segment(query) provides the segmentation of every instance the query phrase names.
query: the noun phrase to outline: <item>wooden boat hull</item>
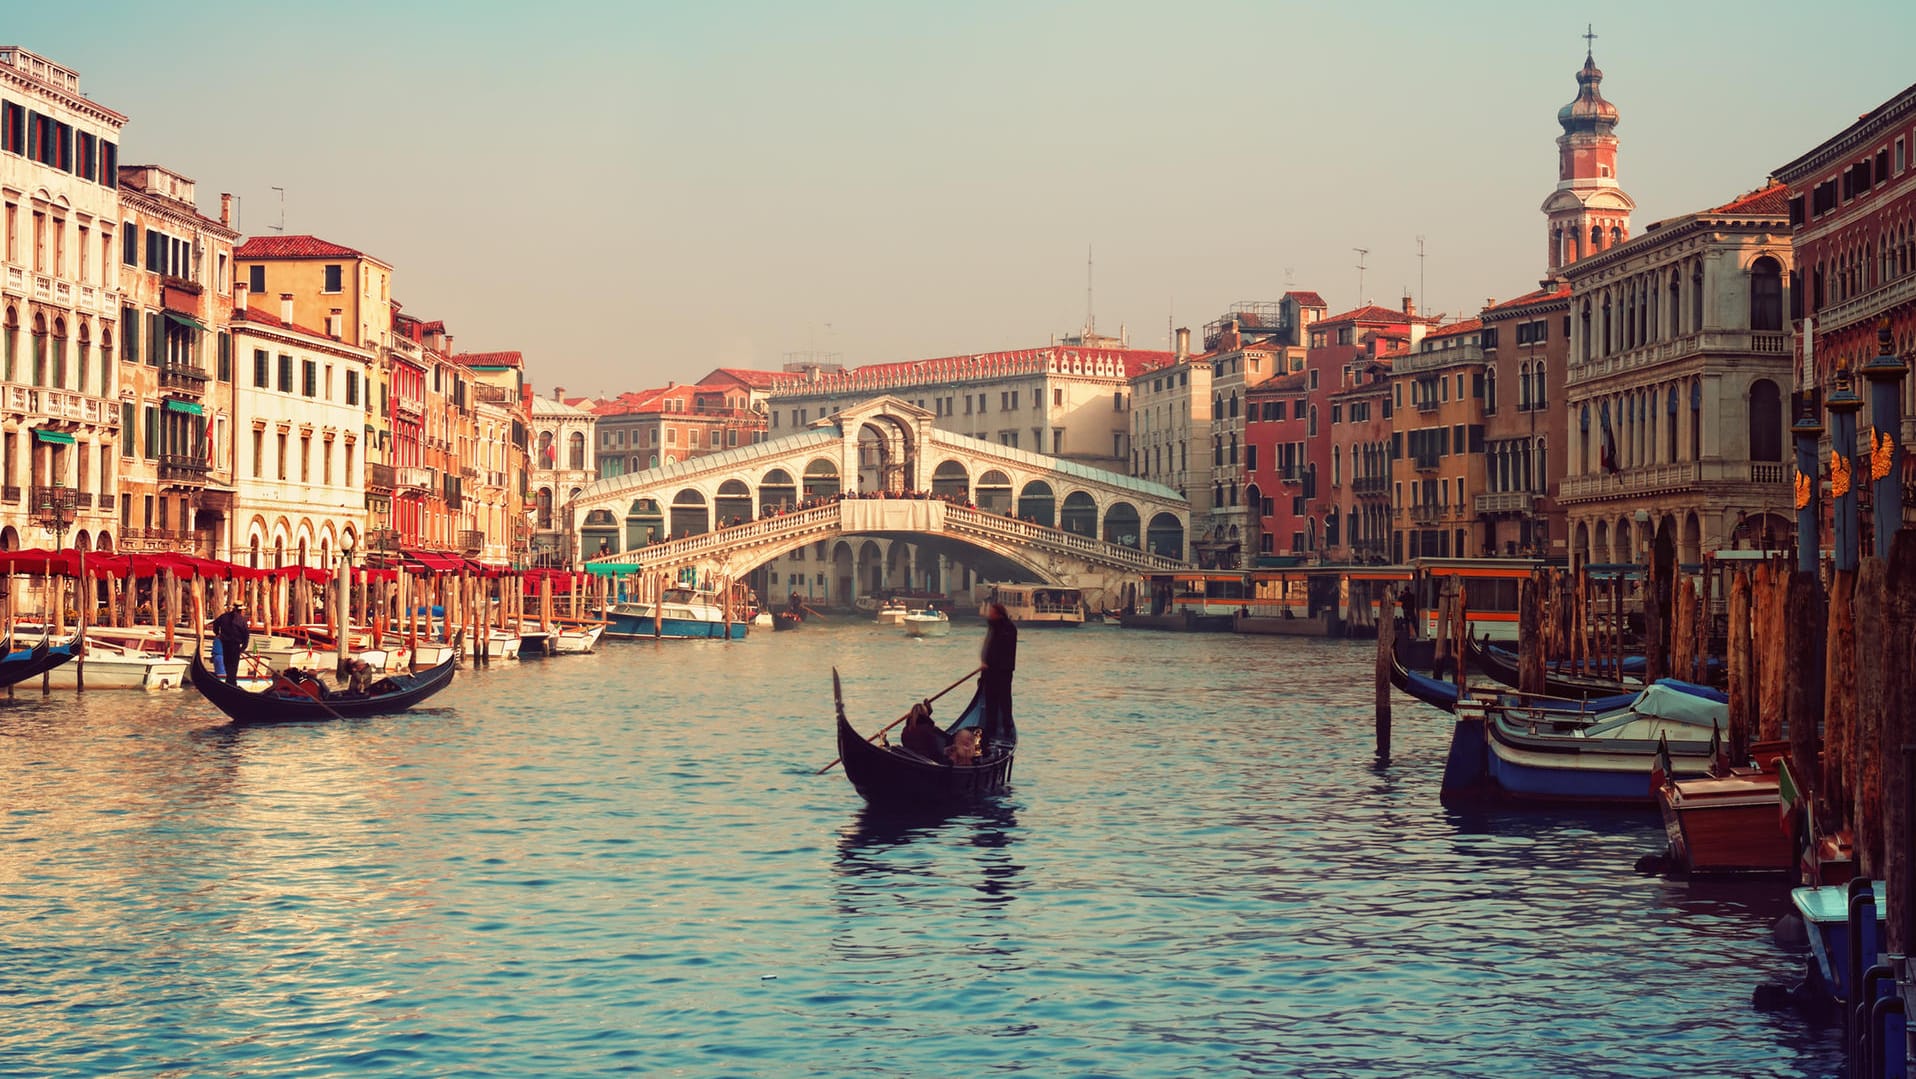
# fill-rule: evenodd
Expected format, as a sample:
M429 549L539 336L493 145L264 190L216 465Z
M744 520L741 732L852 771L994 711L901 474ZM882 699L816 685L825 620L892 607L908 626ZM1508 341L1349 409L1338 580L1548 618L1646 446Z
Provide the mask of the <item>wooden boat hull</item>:
M72 658L70 645L55 649L44 639L30 649L10 652L0 659L0 687L18 684L57 667Z
M802 617L786 612L774 612L773 617L773 627L775 631L789 631L799 629L802 624Z
M1673 858L1682 871L1696 875L1729 874L1788 873L1793 862L1790 841L1780 826L1781 810L1778 773L1771 771L1738 771L1729 775L1667 781L1658 792L1658 803Z
M1488 776L1503 793L1515 799L1556 803L1631 805L1650 808L1657 795L1651 784L1651 772L1657 750L1656 741L1643 739L1586 739L1565 733L1528 733L1492 715L1486 721ZM1706 775L1715 758L1708 741L1670 741L1671 762L1679 778Z
M1411 697L1447 712L1455 712L1459 694L1454 682L1421 674L1404 666L1394 648L1390 657L1390 678L1393 686ZM1540 707L1572 714L1593 715L1628 706L1635 697L1634 692L1613 697L1582 700L1551 698L1527 698Z
M1865 967L1880 961L1880 954L1886 940L1886 887L1882 881L1872 882L1874 923L1852 927L1849 923L1849 900L1852 889L1862 886L1860 880L1845 884L1794 888L1790 899L1804 921L1811 951L1810 982L1814 990L1839 1002L1847 1002L1850 996L1848 981L1849 938L1852 931L1861 931Z
M838 748L846 777L871 806L898 811L926 811L957 807L999 794L1009 786L1015 757L1016 737L1015 727L1001 741L1001 749L985 764L962 767L929 761L894 748L873 744L854 730L846 720L841 699L838 705L836 723ZM982 695L977 695L948 730L976 723L978 710L982 709Z
M50 684L55 689L76 689L82 672L88 691L115 689L157 691L183 688L187 675L187 661L182 658L168 658L157 655L118 655L103 653L92 653L87 656L82 670L79 664L65 663L52 670Z
M903 623L905 632L908 637L925 638L940 638L948 636L950 632L949 620L917 619L906 618Z
M189 678L198 692L238 724L260 724L318 721L390 714L410 708L445 688L452 681L457 665L455 659L415 675L390 676L401 688L392 692L357 698L332 696L322 703L304 697L252 692L228 685L203 664L197 654L189 661Z

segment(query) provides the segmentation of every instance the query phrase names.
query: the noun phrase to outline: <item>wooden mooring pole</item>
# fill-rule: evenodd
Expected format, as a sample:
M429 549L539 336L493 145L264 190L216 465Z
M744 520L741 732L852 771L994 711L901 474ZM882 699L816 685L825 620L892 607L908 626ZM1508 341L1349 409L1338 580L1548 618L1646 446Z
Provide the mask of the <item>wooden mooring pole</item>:
M1886 884L1888 953L1907 957L1916 941L1916 907L1910 893L1916 877L1912 872L1912 846L1916 844L1911 828L1912 767L1916 750L1916 531L1905 527L1894 536L1886 572L1884 722L1883 737L1885 781L1882 803L1884 863L1882 876Z
M1377 649L1375 665L1375 709L1376 757L1381 764L1390 761L1392 730L1390 664L1395 640L1395 607L1387 590L1378 603L1377 632Z

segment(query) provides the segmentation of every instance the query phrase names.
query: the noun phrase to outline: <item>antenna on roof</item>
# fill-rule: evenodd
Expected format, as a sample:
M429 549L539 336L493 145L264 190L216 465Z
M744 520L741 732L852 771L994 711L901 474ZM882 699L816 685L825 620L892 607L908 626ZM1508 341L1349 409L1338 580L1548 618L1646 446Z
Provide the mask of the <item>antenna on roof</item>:
M1295 284L1295 271L1294 267L1284 267L1284 284L1288 292Z
M270 189L279 192L280 214L278 223L272 226L274 231L283 233L284 229L285 215L285 187L275 186Z
M1425 295L1425 236L1420 234L1416 236L1419 265L1419 287L1417 295L1417 302L1420 309L1424 307L1426 302Z
M1364 261L1369 249L1355 248L1351 249L1356 252L1358 256L1356 268L1358 272L1358 298L1355 306L1362 306L1364 302L1364 277L1365 265Z
M1093 273L1094 269L1092 245L1087 244L1087 313L1085 327L1085 335L1087 339L1095 329L1095 319L1093 299Z

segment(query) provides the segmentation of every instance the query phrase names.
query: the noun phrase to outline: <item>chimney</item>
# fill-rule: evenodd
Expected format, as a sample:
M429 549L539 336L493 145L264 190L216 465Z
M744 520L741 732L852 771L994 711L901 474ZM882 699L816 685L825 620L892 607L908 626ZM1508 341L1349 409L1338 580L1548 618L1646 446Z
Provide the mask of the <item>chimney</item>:
M564 402L564 392L562 387L555 386L553 389L553 399L560 402Z
M281 309L280 318L282 323L289 326L293 325L294 311L294 296L289 293L281 293L280 298Z
M1402 310L1405 315L1414 317L1417 314L1416 307L1413 297L1406 295L1402 299Z
M1190 330L1186 327L1181 327L1176 330L1176 343L1175 347L1177 359L1181 361L1189 356Z
M232 195L228 193L220 193L220 210L219 219L222 225L231 228L232 224Z
M248 310L249 285L245 280L235 280L234 285L234 296L235 312L244 313Z

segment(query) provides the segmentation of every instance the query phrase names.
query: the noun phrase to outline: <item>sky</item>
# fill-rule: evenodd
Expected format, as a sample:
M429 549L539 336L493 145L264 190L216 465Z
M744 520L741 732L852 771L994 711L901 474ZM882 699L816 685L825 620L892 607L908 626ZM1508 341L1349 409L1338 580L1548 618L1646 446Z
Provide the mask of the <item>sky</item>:
M0 37L78 71L88 96L129 116L120 161L161 164L196 179L202 211L216 214L221 191L238 195L243 233L313 233L393 263L395 296L409 314L446 321L460 351L522 350L535 388L598 395L699 378L715 366L777 367L792 352L823 352L852 365L1040 346L1086 322L1144 348L1167 348L1171 325L1200 328L1236 303L1314 289L1336 310L1418 296L1421 311L1461 317L1536 287L1546 252L1540 205L1556 181L1556 110L1574 97L1590 21L1605 95L1620 111L1619 181L1637 202L1635 226L1729 201L1916 80L1906 45L1916 34L1916 3L1876 0L1829 5L1741 2L1492 3L1108 2L655 2L348 0L303 5L14 0Z

